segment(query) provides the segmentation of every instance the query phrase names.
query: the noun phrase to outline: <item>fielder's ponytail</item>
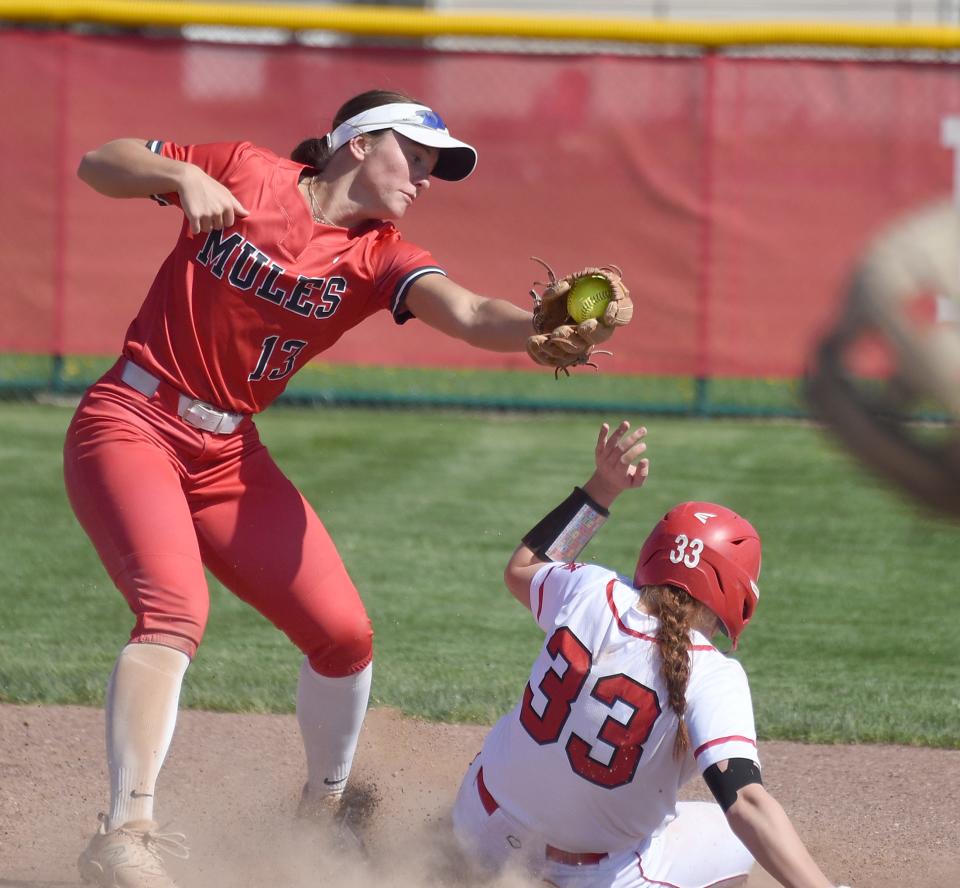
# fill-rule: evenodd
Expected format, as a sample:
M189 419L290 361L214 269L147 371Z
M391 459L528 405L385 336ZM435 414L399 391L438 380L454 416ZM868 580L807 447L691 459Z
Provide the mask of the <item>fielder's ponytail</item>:
M324 137L318 138L314 137L303 140L291 153L290 158L297 163L301 163L318 172L322 171L330 157L329 147Z
M373 89L353 97L343 104L332 121L331 132L342 123L360 113L385 104L402 103L422 104L418 100L398 91ZM325 138L321 136L308 138L302 141L291 153L290 158L294 161L310 167L317 173L321 172L331 157Z

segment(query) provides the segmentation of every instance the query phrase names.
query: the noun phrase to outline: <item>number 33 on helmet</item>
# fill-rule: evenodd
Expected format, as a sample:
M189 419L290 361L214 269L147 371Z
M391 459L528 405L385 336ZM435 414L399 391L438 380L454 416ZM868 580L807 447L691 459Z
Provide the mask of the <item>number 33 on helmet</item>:
M706 502L686 502L671 508L657 524L643 544L634 576L634 586L671 584L677 586L708 607L720 619L724 633L730 637L735 649L740 634L752 616L759 598L758 582L761 563L761 542L758 533L748 521L726 507Z

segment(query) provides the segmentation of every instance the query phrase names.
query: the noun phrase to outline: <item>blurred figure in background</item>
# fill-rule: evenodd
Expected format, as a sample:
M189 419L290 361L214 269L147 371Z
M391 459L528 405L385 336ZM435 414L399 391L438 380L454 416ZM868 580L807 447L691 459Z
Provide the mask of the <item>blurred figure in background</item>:
M945 198L905 214L889 223L869 244L852 271L836 320L815 348L805 386L806 395L816 414L827 423L829 429L867 466L922 504L954 519L960 518L960 265L960 213L955 202Z

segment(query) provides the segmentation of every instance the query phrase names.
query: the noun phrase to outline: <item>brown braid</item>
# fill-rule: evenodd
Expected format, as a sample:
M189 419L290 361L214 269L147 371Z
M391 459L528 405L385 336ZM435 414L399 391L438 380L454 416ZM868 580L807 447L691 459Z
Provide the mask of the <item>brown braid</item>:
M685 696L690 672L689 644L689 631L695 623L711 619L702 612L707 609L682 589L670 585L644 586L641 591L643 608L658 620L660 624L657 639L662 662L661 672L668 688L668 700L670 707L677 715L679 723L674 745L674 756L680 759L689 747L689 733L685 722L686 700Z

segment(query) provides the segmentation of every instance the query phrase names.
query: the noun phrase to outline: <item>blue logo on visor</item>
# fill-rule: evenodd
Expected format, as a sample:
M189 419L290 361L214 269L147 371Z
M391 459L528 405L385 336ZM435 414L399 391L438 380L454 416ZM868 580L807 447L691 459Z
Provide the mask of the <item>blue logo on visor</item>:
M435 130L446 130L447 128L441 117L435 111L421 111L415 112L415 116L419 119L421 125L427 128Z

